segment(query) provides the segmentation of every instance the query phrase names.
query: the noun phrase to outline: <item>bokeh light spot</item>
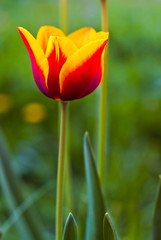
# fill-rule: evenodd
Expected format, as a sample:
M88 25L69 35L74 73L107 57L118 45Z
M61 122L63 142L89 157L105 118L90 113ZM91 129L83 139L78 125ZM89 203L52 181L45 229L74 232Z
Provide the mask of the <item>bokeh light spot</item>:
M41 104L37 103L30 103L26 105L25 105L22 110L23 119L27 122L32 123L38 123L43 121L46 116L46 111L45 107Z
M0 114L6 113L10 110L11 106L11 100L9 95L7 94L0 94Z

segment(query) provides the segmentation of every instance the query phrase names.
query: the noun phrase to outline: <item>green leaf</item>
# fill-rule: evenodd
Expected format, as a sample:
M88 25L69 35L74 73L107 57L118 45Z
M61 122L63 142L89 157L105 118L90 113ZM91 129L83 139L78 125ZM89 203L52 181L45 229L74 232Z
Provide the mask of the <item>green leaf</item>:
M161 240L161 175L159 175L159 188L156 200L155 208L154 212L153 225L153 240Z
M105 212L104 202L102 193L96 167L94 156L90 142L88 135L88 133L85 133L84 140L84 155L85 169L87 186L88 198L88 213L86 229L86 234L85 239L88 240L90 239L95 240L103 240L103 220Z
M22 195L22 191L20 186L20 182L13 170L11 164L10 157L8 153L9 152L6 146L6 142L2 133L1 131L0 134L0 181L3 192L6 199L6 203L7 203L10 210L15 216L17 212L18 211L14 211L23 203L24 199ZM21 235L23 240L37 240L37 239L41 240L45 239L43 237L42 228L38 226L38 220L33 212L33 209L26 209L24 212L23 217L19 218L19 216L17 216L17 221L16 223ZM3 228L2 230L2 234L3 232Z
M63 240L77 240L78 238L77 228L77 224L72 213L69 213L68 217L66 221L66 223L64 229L64 233Z
M108 213L106 213L104 217L103 224L103 234L104 240L115 240L117 239L112 223L111 219Z

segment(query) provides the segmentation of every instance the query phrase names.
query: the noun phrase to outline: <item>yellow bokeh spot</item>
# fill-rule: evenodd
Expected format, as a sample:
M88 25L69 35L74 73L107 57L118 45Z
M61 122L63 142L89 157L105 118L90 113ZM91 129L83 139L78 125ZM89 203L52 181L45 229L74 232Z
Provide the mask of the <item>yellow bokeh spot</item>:
M45 107L41 104L37 103L31 103L26 105L25 105L22 110L23 117L26 122L33 123L38 123L43 121L46 116L46 111Z
M0 94L0 114L6 113L10 110L11 106L11 100L9 95L5 94Z

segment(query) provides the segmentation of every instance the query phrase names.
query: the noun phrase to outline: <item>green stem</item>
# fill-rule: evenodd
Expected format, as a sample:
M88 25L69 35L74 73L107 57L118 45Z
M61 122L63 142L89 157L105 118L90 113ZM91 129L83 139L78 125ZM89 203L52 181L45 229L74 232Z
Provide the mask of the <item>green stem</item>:
M99 161L98 168L100 180L100 181L103 186L105 170L106 150L106 145L107 119L107 83L108 73L107 69L108 61L108 48L106 48L104 59L105 60L104 65L105 65L104 72L104 76L102 80L101 86L100 103L100 110L99 117L100 115L99 124L99 148L98 146ZM105 0L101 0L101 7L102 15L101 13L102 19L102 30L107 32L108 30L108 25L107 6L107 1Z
M108 20L107 5L107 0L101 0L101 11L102 25L102 30L107 32L108 30Z
M66 142L65 160L65 173L64 177L65 181L64 186L64 198L66 206L71 213L72 210L72 191L71 170L71 165L69 153L69 145L70 141L69 136L70 138L69 133L69 119L68 117L67 130L66 140L67 144ZM69 111L69 104L68 106L68 113ZM69 117L69 114L68 115Z
M68 3L67 5L67 0L60 0L60 26L64 33L67 34L68 29L67 20L67 7Z
M66 135L67 142L66 146L65 161L65 173L64 180L65 178L64 189L65 189L64 196L65 203L69 210L70 212L72 208L72 194L71 185L72 187L71 180L71 172L70 165L69 148L69 142L68 140L70 136L69 135L69 130L68 132L69 126L69 122L68 120L67 129L67 137ZM60 0L60 23L61 29L66 35L68 31L68 0Z
M64 167L65 151L66 133L67 114L67 103L65 102L61 102L61 110L60 129L59 148L58 163L57 182L57 186L56 205L56 240L62 240L62 218L63 200L63 189L64 171Z

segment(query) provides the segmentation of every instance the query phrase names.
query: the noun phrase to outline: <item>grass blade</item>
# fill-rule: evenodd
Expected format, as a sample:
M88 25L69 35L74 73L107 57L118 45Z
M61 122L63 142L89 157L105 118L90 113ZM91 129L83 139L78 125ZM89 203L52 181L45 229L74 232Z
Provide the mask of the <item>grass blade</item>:
M10 210L10 211L14 212L14 211L18 206L22 204L24 200L22 194L18 178L17 177L14 173L11 166L10 162L10 158L8 152L8 150L6 146L6 142L2 133L1 131L0 133L0 181L3 193L7 203ZM19 230L23 240L35 240L39 239L40 240L44 240L42 231L41 230L42 228L38 226L37 221L37 220L31 209L27 209L24 213L22 218L17 221L17 226Z
M3 237L10 229L22 216L25 212L27 209L31 208L32 205L39 199L49 191L53 188L53 181L50 181L50 182L44 185L37 190L28 197L22 204L17 207L7 220L1 227L3 230Z

